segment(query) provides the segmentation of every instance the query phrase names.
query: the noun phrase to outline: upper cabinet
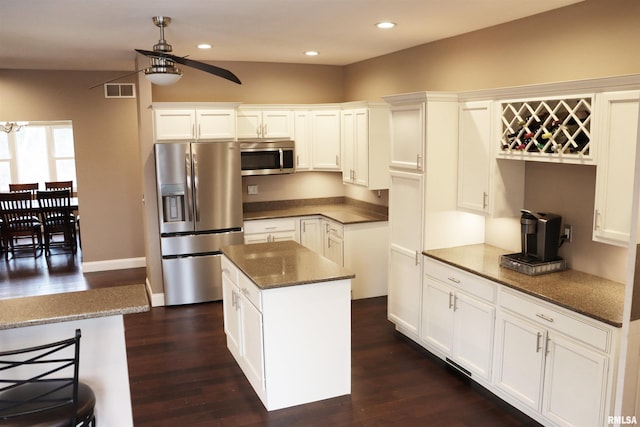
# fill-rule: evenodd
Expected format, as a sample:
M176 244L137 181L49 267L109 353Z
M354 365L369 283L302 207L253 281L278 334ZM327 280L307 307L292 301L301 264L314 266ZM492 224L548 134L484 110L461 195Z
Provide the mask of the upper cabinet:
M288 109L278 110L266 109L255 106L250 107L239 107L237 115L237 130L239 139L288 139L292 138L294 134L293 115L292 111Z
M424 102L410 103L402 103L394 104L395 100L386 97L387 102L392 103L391 110L391 132L390 167L396 169L403 169L418 172L423 172L425 127L425 110L426 106Z
M498 156L504 158L537 161L545 161L571 163L585 163L592 162L594 158L592 154L592 109L593 95L577 95L571 97L501 101L501 136L499 146Z
M630 232L636 150L638 135L638 123L640 96L640 91L623 91L598 94L596 98L598 151L596 178L593 240L626 247L630 239Z
M316 106L310 105L306 108L295 109L292 114L294 122L294 137L296 148L296 171L340 171L341 128L340 105L326 104Z
M154 104L153 111L155 140L159 141L166 140L221 140L236 139L236 111L234 106L216 108L194 107L193 105L188 108L169 108L159 107Z
M370 104L358 107L358 103L346 106L342 113L342 162L343 182L363 186L372 190L387 189L389 185L388 167L389 162L390 121L389 109L386 104Z
M458 209L493 216L517 216L524 203L524 164L520 162L513 162L505 160L495 161L492 152L492 148L495 135L494 102L489 101L460 102L459 118L458 190L457 195Z

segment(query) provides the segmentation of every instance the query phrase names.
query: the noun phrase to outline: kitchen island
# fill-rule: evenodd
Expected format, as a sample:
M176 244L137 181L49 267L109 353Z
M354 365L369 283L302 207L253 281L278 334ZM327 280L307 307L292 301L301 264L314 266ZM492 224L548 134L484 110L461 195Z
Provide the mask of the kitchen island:
M105 427L124 427L133 425L124 329L123 315L148 311L150 308L145 286L140 284L93 289L84 291L0 300L0 347L5 350L27 347L72 337L76 329L80 329L82 334L80 349L80 379L92 387L96 395L96 414L98 425Z
M355 274L293 241L227 246L223 247L222 269L224 324L228 347L267 410L274 410L344 395L351 393L351 280Z

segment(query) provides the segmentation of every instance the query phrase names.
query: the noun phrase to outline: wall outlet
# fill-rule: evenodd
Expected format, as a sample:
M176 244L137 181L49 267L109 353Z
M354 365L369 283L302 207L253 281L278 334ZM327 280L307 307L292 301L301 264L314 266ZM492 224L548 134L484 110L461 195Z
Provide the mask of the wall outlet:
M573 229L572 225L564 225L564 231L563 235L565 236L564 241L568 242L572 242L573 234Z
M256 185L248 185L247 188L248 195L257 195L258 193L258 186Z

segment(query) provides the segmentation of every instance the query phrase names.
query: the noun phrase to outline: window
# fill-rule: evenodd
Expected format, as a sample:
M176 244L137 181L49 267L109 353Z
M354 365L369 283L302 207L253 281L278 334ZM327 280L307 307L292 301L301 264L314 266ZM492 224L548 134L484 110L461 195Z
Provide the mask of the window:
M8 183L25 183L36 182L40 183L40 188L44 189L44 181L59 181L72 180L76 186L75 159L72 123L68 121L64 122L32 122L18 131L8 133L0 132L0 191L8 191Z

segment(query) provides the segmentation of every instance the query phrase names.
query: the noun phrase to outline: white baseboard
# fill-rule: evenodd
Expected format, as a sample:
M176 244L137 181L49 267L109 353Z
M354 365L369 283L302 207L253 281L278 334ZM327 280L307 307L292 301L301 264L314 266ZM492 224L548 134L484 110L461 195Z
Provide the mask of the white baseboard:
M146 257L138 257L140 258L119 259L99 261L87 262L82 262L82 272L92 272L125 269L146 267Z
M152 307L165 306L165 302L164 293L153 293L150 283L147 278L146 284L147 290L147 292L150 298L151 305Z

